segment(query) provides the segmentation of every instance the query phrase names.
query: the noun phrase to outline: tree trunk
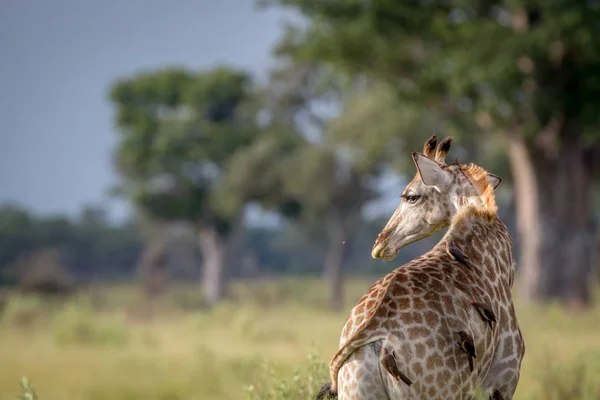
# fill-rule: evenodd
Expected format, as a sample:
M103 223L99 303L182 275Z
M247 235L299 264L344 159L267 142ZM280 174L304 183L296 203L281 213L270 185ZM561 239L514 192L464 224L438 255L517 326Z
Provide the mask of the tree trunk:
M225 270L226 238L220 235L214 227L210 226L200 227L198 234L198 241L203 257L203 273L202 278L205 302L209 306L213 305L225 296Z
M337 212L332 212L329 218L328 225L328 230L329 244L324 263L325 277L330 287L331 292L330 303L331 310L337 311L341 309L343 305L343 265L347 252L347 233L342 219Z
M166 227L162 225L158 224L153 227L149 237L145 244L137 264L137 273L142 283L142 290L145 296L150 299L161 295L167 288L169 278L168 261L168 251Z
M586 151L577 139L572 139L565 135L560 153L546 143L526 144L520 135L516 134L509 137L509 155L513 172L517 202L518 232L520 244L520 293L525 300L558 300L576 309L589 304L590 298L589 282L592 258L592 245L590 227L590 208L592 173L592 168Z
M592 172L587 163L585 151L576 143L567 142L559 157L554 162L554 167L539 169L540 181L540 195L542 202L542 236L541 249L543 256L543 262L547 267L548 272L541 277L540 286L542 298L560 298L572 308L579 308L590 303L590 279L592 256L592 245L590 205L591 196Z
M539 203L537 185L533 162L521 134L515 133L509 136L508 151L514 184L517 237L519 244L519 269L521 284L520 296L526 301L531 301L536 297L535 285L539 280L541 261L539 238L540 229L539 224Z

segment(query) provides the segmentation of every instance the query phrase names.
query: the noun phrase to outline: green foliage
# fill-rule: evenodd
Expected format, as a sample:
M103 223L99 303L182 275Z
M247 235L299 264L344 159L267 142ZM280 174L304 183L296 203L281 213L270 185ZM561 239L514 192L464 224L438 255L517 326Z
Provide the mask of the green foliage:
M335 219L341 220L352 226L363 205L377 196L377 192L369 180L378 179L384 159L373 157L357 157L356 152L360 150L364 143L348 141L343 143L331 128L336 119L343 119L347 115L340 108L348 94L352 92L352 83L344 79L323 63L295 61L287 55L287 48L295 48L295 39L291 31L282 40L275 51L279 58L277 67L271 72L269 84L266 90L269 97L270 110L275 124L287 128L301 138L295 148L278 167L284 177L282 183L283 191L301 206L303 221L331 222Z
M371 69L379 67L369 58L369 63L348 66L314 50L322 44L311 41L312 28L323 27L324 41L331 41L332 51L338 51L336 32L342 22L328 25L328 20L314 17L306 29L290 25L274 51L280 62L271 76L278 115L293 119L289 114L303 121L308 127L310 143L297 157L298 162L290 167L298 178L290 181L292 190L309 198L308 209L313 204L326 204L336 190L346 194L346 199L354 198L359 207L373 195L367 188L389 170L389 166L409 176L416 172L410 153L421 149L424 141L433 133L443 136L450 135L456 138L450 157L455 155L463 160L481 162L488 168L506 178L510 177L504 152L495 137L489 137L484 146L472 135L473 123L467 114L453 113L450 119L446 107L436 108L437 103L430 98L425 103L408 101L398 94L397 85ZM362 191L349 195L352 191L340 183L340 179L348 170L362 181ZM355 45L362 51L372 50L360 36ZM313 189L317 186L323 187L322 192L315 194ZM394 42L392 53L403 44ZM301 7L319 7L302 2ZM350 24L358 21L344 19L343 23ZM327 8L336 2L328 2Z
M596 111L600 97L600 81L595 72L600 66L600 41L594 40L598 34L596 21L600 15L600 7L594 2L575 2L564 0L545 2L506 1L484 2L476 0L457 2L436 1L412 2L377 1L366 4L357 1L337 0L325 2L294 0L272 0L261 3L292 8L299 11L311 22L302 34L297 34L299 45L292 51L299 60L325 60L350 73L368 74L389 83L403 100L414 101L421 106L442 108L451 119L462 119L480 112L488 113L499 124L519 118L533 130L538 129L558 113L592 127L599 123Z
M166 220L183 220L220 226L224 232L228 230L229 219L239 214L246 202L268 196L273 191L251 191L237 185L239 180L227 179L227 172L238 169L229 167L230 160L240 151L251 145L262 133L257 120L257 98L248 75L242 72L222 67L210 71L198 73L176 69L165 69L141 74L115 83L111 92L111 99L116 109L118 126L122 134L116 157L118 167L125 185L125 192L133 202L151 217ZM233 199L223 207L221 199ZM250 182L262 178L252 176Z
M214 192L214 207L226 215L233 215L250 200L260 203L264 208L278 211L287 216L296 216L299 212L300 204L286 188L286 182L290 180L287 167L290 163L289 157L301 142L300 138L284 128L267 131L250 145L232 155L225 171L224 177ZM233 197L231 193L237 193Z

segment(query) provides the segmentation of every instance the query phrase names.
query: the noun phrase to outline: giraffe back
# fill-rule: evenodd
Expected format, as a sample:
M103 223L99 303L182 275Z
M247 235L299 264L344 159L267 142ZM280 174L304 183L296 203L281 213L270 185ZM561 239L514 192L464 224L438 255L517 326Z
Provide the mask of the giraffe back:
M518 329L510 292L514 276L514 258L512 254L512 241L504 224L496 217L491 223L472 223L463 231L457 223L447 234L460 248L464 249L478 269L471 270L452 259L444 250L443 240L428 253L398 268L376 282L358 302L352 310L342 331L339 350L330 362L333 386L339 376L344 381L344 363L358 349L370 343L376 343L394 349L399 366L406 365L404 372L415 381L411 393L420 393L428 398L453 398L451 393L471 393L475 386L483 383L495 358L518 352L522 338L514 336ZM466 331L473 337L477 355L474 372L470 373L465 354L460 352L455 334L459 331ZM470 303L476 300L490 305L497 317L497 329L490 329ZM405 390L392 385L387 390Z

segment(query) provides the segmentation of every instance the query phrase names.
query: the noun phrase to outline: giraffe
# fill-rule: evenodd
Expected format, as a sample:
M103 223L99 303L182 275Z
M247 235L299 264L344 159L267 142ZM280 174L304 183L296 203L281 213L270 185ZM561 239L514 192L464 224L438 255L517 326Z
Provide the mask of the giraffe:
M473 164L445 164L452 137L445 138L438 146L435 134L425 144L423 153L412 153L418 173L404 190L400 204L373 244L372 257L376 259L393 260L402 247L429 236L449 226L445 236L429 252L396 269L373 284L353 308L343 328L338 350L330 362L330 383L324 386L317 398L338 396L342 399L471 399L477 386L481 386L487 394L508 400L512 398L517 386L525 347L512 302L511 291L514 282L515 266L511 238L506 227L498 217L493 190L500 184L500 178ZM398 375L390 372L390 353L394 365L407 379L398 380ZM465 345L465 340L472 340L472 349Z

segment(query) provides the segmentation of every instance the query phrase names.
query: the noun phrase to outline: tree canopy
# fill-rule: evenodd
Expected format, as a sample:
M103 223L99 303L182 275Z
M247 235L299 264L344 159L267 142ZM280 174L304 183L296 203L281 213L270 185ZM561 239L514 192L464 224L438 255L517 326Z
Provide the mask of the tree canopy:
M414 101L420 106L444 110L446 117L459 118L473 116L480 126L503 123L517 117L527 124L529 133L537 133L559 111L565 114L565 118L577 119L594 131L599 121L597 110L600 97L600 80L596 73L600 64L600 43L595 39L600 32L597 22L600 8L595 2L577 2L558 0L544 2L506 1L435 1L399 2L382 0L372 2L337 0L327 2L292 0L265 0L262 5L290 7L300 12L310 23L304 31L296 31L297 46L294 51L297 58L325 60L348 72L372 75L391 84L403 101ZM569 96L560 95L568 90Z
M249 77L244 73L223 68L205 73L198 73L177 69L168 69L145 73L118 82L112 87L111 98L117 109L116 121L122 135L116 157L118 169L124 179L125 187L131 197L143 210L154 218L169 220L181 219L198 223L218 224L220 229L227 230L229 215L219 208L212 197L213 189L218 184L229 159L236 150L248 146L258 133L251 108L251 90Z

